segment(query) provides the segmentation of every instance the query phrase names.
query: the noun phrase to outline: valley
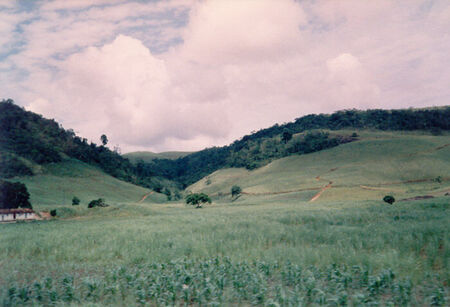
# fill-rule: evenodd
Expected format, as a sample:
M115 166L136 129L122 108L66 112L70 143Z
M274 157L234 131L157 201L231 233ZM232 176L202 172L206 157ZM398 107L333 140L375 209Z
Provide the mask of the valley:
M38 163L32 151L22 154L14 143L5 149L6 160L30 167L32 174L18 174L4 180L26 184L33 209L45 218L34 221L0 224L0 301L4 306L65 304L72 305L257 305L280 306L303 305L446 305L449 290L450 228L450 136L447 130L434 134L424 130L392 131L353 128L349 129L313 129L292 134L292 141L283 142L271 129L258 133L270 136L260 139L251 134L229 147L209 149L191 154L174 152L157 155L143 152L124 155L134 159L129 161L102 146L77 144L68 139L53 139L46 135L38 135L47 144L63 144L49 148L65 148L50 162ZM312 146L351 135L352 140L306 152L302 149L296 154L278 153L274 150L292 149L293 143ZM200 209L185 204L184 197L191 193L206 193L213 201ZM102 198L108 207L87 208L89 201ZM243 158L247 167L229 167L228 162ZM112 169L105 155L113 157L118 169ZM208 174L183 189L183 185L204 173ZM382 200L385 196L394 197L393 205ZM73 148L85 161L77 159L70 152ZM181 176L173 175L183 167L187 168ZM305 141L308 135L314 137L311 144ZM81 202L72 206L74 196ZM10 168L7 174L23 168Z

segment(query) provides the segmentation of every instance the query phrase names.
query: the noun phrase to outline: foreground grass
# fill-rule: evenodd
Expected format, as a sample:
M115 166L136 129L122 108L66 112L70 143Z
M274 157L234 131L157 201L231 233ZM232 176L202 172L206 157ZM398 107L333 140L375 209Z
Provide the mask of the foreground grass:
M53 302L115 304L203 304L207 302L221 304L271 304L288 305L311 304L423 304L445 304L448 293L450 252L448 198L439 198L425 201L403 202L391 206L375 202L343 203L300 203L294 200L281 203L250 204L220 204L197 210L180 205L131 205L79 211L80 217L42 222L0 225L0 303L14 305L29 302L47 304Z

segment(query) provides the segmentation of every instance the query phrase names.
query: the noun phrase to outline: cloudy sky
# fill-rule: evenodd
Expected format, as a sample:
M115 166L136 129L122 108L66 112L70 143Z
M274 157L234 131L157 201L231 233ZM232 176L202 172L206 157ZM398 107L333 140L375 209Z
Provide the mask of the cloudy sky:
M55 119L64 126L97 143L101 134L107 134L111 147L119 144L123 152L138 150L195 150L210 146L227 144L251 131L292 120L309 113L329 113L338 109L399 108L448 105L450 97L450 0L350 1L293 0L129 1L111 0L17 1L0 0L0 98L10 98L27 109Z

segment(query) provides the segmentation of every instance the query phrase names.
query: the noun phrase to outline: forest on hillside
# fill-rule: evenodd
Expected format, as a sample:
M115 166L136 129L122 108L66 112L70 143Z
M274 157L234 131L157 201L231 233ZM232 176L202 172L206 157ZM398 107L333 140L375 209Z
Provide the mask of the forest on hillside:
M450 107L430 109L384 110L371 110L365 111L349 110L341 111L330 114L308 115L297 119L293 122L262 129L238 140L227 146L208 148L174 160L164 159L155 159L149 163L141 161L133 164L117 152L108 148L106 144L98 145L78 136L70 129L65 129L53 119L47 119L40 115L27 111L9 99L0 102L0 177L5 178L26 175L33 175L35 166L62 161L69 158L77 159L100 168L105 172L119 179L153 189L158 192L172 193L167 188L180 189L219 169L226 167L244 167L248 169L254 169L264 165L275 159L296 154L304 154L321 150L357 140L357 134L342 135L320 131L320 129L329 130L352 129L407 130L427 130L434 134L439 134L450 129Z

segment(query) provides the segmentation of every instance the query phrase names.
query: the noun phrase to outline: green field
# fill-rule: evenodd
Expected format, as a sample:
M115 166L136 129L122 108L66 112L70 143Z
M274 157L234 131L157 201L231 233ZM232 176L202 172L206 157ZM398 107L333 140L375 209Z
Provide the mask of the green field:
M129 159L131 163L136 163L140 160L141 160L147 163L151 162L152 160L157 158L160 159L167 159L174 160L192 153L193 152L177 151L173 151L157 153L145 151L137 151L139 152L134 152L128 153L121 155L125 158Z
M47 164L40 174L32 176L12 178L11 181L19 181L26 184L28 190L31 196L31 202L35 210L46 210L60 206L71 206L72 197L77 196L81 201L80 206L87 206L88 202L94 199L103 198L109 203L113 204L130 203L135 203L140 201L144 195L152 191L117 179L106 174L99 169L74 159L59 163ZM152 193L143 202L164 202L166 197L158 193Z
M49 304L53 302L81 304L96 303L101 305L150 303L155 305L188 304L202 305L212 301L218 304L270 304L275 305L324 304L328 305L380 303L398 305L410 304L415 305L444 304L448 294L450 243L449 203L447 198L436 198L432 200L401 202L391 206L378 201L332 202L308 203L295 200L262 204L249 202L245 204L213 204L203 209L193 209L182 204L138 205L123 205L93 209L77 208L77 216L67 219L0 225L0 260L0 301L7 305L30 303Z
M450 218L449 209L450 139L448 135L432 136L421 133L399 133L360 131L358 141L319 152L280 159L256 170L234 169L219 170L186 189L194 192L201 191L212 195L213 203L199 210L179 202L167 202L165 196L118 180L103 173L97 168L72 160L47 166L38 176L14 178L25 183L30 191L32 204L37 211L58 208L58 217L48 220L0 225L0 304L5 306L26 305L90 305L94 306L153 305L214 305L313 306L320 305L343 306L418 306L449 306ZM87 209L88 200L104 197L110 207ZM235 200L229 194L232 185L242 186L243 194ZM385 204L381 199L389 193L398 200L392 205ZM70 206L71 199L76 194L83 202L78 206ZM415 200L400 200L425 195L434 198ZM139 201L148 194L144 202Z

